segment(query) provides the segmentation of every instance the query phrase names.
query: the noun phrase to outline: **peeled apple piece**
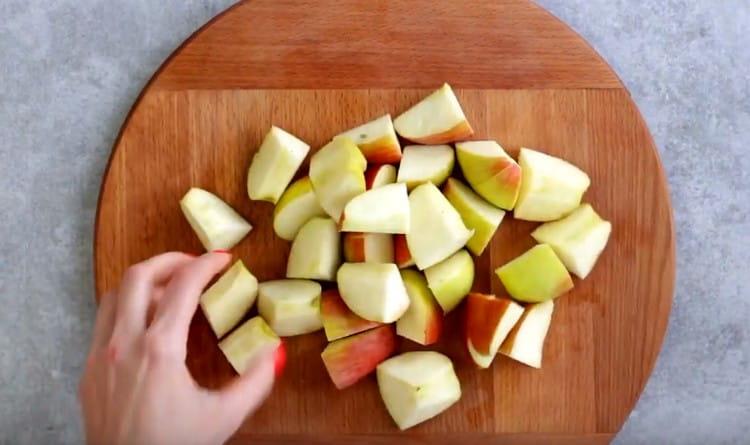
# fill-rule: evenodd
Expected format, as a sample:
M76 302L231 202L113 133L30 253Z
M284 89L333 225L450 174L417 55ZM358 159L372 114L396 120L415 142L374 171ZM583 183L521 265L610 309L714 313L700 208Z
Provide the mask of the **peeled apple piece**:
M295 238L300 228L309 220L317 216L326 216L327 214L320 205L314 192L309 177L304 177L291 184L281 197L274 210L274 214L273 225L276 235L285 240L290 241Z
M287 132L277 127L272 126L252 160L248 173L247 183L248 195L253 200L263 200L275 204L287 187L307 155L310 149L309 145Z
M340 237L336 224L332 219L316 217L310 220L302 226L292 244L287 265L287 278L296 278L329 281L335 280L336 272L341 262Z
M200 296L200 305L203 312L217 337L221 338L238 323L252 306L256 299L258 287L258 281L247 269L240 259Z
M227 204L215 195L200 188L191 188L181 200L180 205L185 217L207 251L231 249L250 232L252 226Z
M265 319L276 334L283 337L299 335L314 332L322 328L320 312L321 284L308 280L287 279L262 282L259 286L258 297L258 312Z
M280 338L275 334L261 316L255 316L236 329L219 343L219 347L235 370L239 374L243 374L247 366L256 355L267 347L273 348L277 348L281 342Z

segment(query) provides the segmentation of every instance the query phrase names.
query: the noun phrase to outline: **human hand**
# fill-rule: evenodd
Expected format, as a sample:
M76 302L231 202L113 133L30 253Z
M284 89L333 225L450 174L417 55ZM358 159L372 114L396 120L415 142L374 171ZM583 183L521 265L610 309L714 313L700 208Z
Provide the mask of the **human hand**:
M80 385L80 392L87 442L91 444L135 445L166 444L219 444L225 442L249 415L265 400L274 383L276 350L268 349L257 355L244 374L219 391L210 391L199 386L191 376L185 364L189 326L203 289L230 261L232 255L222 252L207 253L199 257L173 252L160 255L130 267L125 274L118 290L103 296L98 311L91 348Z

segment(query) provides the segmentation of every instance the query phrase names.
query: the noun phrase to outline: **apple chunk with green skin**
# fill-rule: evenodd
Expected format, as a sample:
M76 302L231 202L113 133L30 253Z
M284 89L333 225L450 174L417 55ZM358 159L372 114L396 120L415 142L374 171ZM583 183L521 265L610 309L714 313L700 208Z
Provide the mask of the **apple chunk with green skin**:
M419 144L442 144L465 139L473 135L473 130L466 118L458 100L450 86L446 83L442 87L431 94L396 118L393 123L396 132L404 138Z
M394 243L391 234L351 232L344 234L343 242L344 258L348 262L387 263L394 263Z
M322 352L321 356L327 371L336 388L343 389L351 386L375 370L379 364L393 354L396 348L396 337L391 326L381 326L374 329L331 342Z
M327 215L323 208L321 207L313 190L309 177L303 177L291 184L281 197L274 210L274 214L273 225L275 233L281 238L289 241L293 240L302 226L313 217Z
M557 220L568 214L578 207L585 192L591 183L587 174L577 167L561 159L536 151L526 148L521 148L519 156L519 163L522 170L522 180L517 203L514 209L514 218L523 220L543 222Z
M347 305L354 313L367 320L385 323L392 323L399 319L406 311L409 305L410 301L398 269L395 264L355 263L344 263L339 269L337 274L338 288L341 296Z
M408 146L404 148L403 157L398 170L397 182L406 184L409 190L423 183L430 182L438 186L442 185L451 173L453 169L455 161L455 156L453 148L448 145L437 145L433 146Z
M468 351L473 361L481 368L488 368L494 359L501 345L521 317L524 311L522 306L507 298L497 298L493 295L488 295L476 293L472 293L467 297L466 310L466 338Z
M273 125L266 135L258 151L254 156L248 172L247 187L249 197L253 200L263 200L275 204L292 179L307 155L310 149L309 145L287 132Z
M282 343L280 339L260 316L255 316L236 329L219 343L219 347L232 366L238 374L243 374L247 366L256 355L267 348L276 348Z
M355 144L350 139L340 137L333 140L318 151L311 157L309 173L313 188L321 206L335 221L339 220L346 204L353 198L366 191L364 174L367 164L366 160Z
M214 194L198 188L191 188L181 200L180 205L185 217L207 251L232 248L250 232L253 227L233 209Z
M415 351L404 353L386 360L378 366L376 372L379 390L387 410L399 428L404 430L434 417L447 409L461 398L461 388L451 360L443 354L431 351Z
M340 224L342 232L357 232L403 234L408 232L410 227L410 210L407 189L404 184L396 183L369 190L353 198L346 206L342 215Z
M495 271L508 292L514 299L525 302L536 303L556 298L573 288L573 282L564 265L548 244L539 244Z
M429 288L433 293L438 302L445 313L449 312L459 305L464 298L470 291L473 284L475 272L475 268L473 259L467 251L462 249L443 261L426 269L425 274Z
M239 322L255 302L258 290L258 280L247 269L241 260L239 260L230 268L210 287L200 296L200 306L208 321L217 337L221 338Z
M348 307L341 297L337 290L329 290L322 293L321 298L320 309L322 322L326 337L330 341L332 341L375 328L381 325L381 323L366 320L353 313Z
M408 249L418 268L423 270L442 261L463 247L473 235L473 231L466 228L460 215L435 185L431 183L425 183L415 188L409 196L411 220L411 226L416 230L410 230L406 237Z
M449 178L443 188L444 195L461 216L464 223L469 229L474 230L474 234L468 241L466 246L476 257L481 255L491 240L505 216L505 212L493 206L475 193L470 188L454 178Z
M258 312L265 319L276 334L280 336L294 336L314 332L322 328L320 312L321 285L313 281L305 280L289 279L285 280L276 280L264 282L259 285L258 298Z
M394 258L395 262L399 268L405 268L410 267L415 265L414 261L409 250L405 235L401 234L393 235L394 247Z
M409 308L397 322L397 334L423 345L429 345L438 341L443 328L443 314L422 273L411 269L401 270L401 275L410 300Z
M549 244L570 272L582 279L586 278L593 268L597 260L607 244L612 228L611 223L602 219L589 204L583 204L566 217L558 221L546 223L540 226L530 235L540 243Z
M336 223L332 219L316 217L308 221L299 231L292 244L287 265L287 278L309 279L331 281L335 279L337 269L341 263L340 238Z
M402 154L400 145L394 129L390 114L387 114L374 120L340 134L339 136L349 138L356 143L368 162L382 164L386 164L398 162L401 158Z
M544 342L549 329L554 308L553 299L545 302L527 306L522 316L501 346L500 353L534 368L541 368Z
M385 185L391 184L396 182L397 174L397 170L395 166L388 164L383 164L379 165L376 165L369 168L365 172L366 188L368 190L384 186Z
M497 207L508 210L512 209L516 203L521 185L522 179L522 170L515 160L509 156L496 141L470 141L456 144L456 148L458 160L465 177L474 190L485 199Z

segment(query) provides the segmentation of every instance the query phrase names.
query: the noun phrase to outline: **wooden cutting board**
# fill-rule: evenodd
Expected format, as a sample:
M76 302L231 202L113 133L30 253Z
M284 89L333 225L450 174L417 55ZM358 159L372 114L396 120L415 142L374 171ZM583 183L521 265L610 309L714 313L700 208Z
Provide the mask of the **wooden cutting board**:
M458 443L607 443L618 431L634 405L654 365L667 324L675 276L675 238L666 180L652 138L629 94L607 64L574 32L545 11L526 0L462 1L404 0L255 0L240 3L206 25L173 54L152 79L133 108L114 147L102 186L96 227L95 258L97 295L116 286L127 265L167 250L202 251L177 203L191 185L216 192L256 226L249 236L233 250L261 281L283 277L289 244L273 236L271 204L249 201L245 189L246 173L251 157L271 123L281 126L318 148L336 133L388 112L397 115L445 80L453 85L478 138L496 139L514 155L520 146L536 147L571 161L589 173L593 185L584 198L615 226L610 242L591 276L559 300L545 348L543 370L534 370L500 356L490 370L479 371L466 361L454 314L439 349L454 358L463 390L462 401L440 416L402 434L396 429L383 406L373 377L343 392L333 389L318 355L326 344L323 333L290 339L288 368L268 402L238 433L235 440L257 443ZM492 270L532 246L532 224L506 218L487 252L479 258L475 290L505 294ZM233 377L202 314L195 317L189 340L189 367L200 382L214 388ZM403 349L415 348L404 340Z

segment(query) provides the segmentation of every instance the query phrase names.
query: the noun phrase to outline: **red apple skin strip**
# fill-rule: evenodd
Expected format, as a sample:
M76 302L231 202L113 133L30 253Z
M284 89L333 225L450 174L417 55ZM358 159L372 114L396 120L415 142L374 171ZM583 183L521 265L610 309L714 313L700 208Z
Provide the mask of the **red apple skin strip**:
M397 340L393 327L388 324L374 329L330 343L321 354L324 364L333 383L339 389L344 389L354 384L375 370L377 365L389 357L395 352Z
M489 295L477 293L472 293L468 295L466 305L466 328L467 336L472 342L473 347L480 353L485 355L490 353L490 344L495 331L503 316L513 302L512 300L505 298L497 298L493 295Z
M401 234L397 234L393 236L394 242L394 255L396 264L400 268L404 268L416 265L408 248L405 235Z

